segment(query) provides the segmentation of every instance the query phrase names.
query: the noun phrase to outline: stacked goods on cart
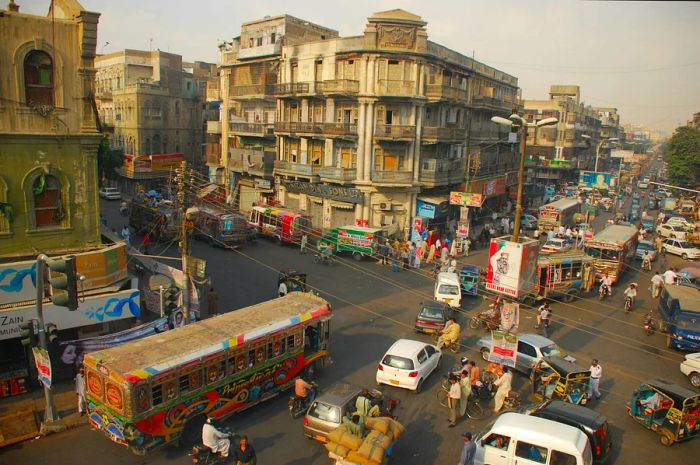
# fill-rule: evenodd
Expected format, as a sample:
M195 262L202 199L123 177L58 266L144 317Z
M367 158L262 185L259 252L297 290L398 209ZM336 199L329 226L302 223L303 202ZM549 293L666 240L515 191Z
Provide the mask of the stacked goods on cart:
M344 425L337 428L328 434L328 441L325 446L329 453L329 457L335 460L336 465L381 465L386 457L390 455L395 441L406 430L399 422L388 417L367 417L362 422L364 428L355 428Z

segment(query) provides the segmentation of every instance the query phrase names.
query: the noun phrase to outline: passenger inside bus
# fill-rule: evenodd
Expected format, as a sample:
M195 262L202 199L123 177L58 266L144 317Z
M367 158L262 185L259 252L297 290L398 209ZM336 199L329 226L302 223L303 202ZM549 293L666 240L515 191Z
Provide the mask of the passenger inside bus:
M305 337L304 346L305 350L314 351L318 348L319 343L318 338L319 330L314 326L308 326L305 330Z

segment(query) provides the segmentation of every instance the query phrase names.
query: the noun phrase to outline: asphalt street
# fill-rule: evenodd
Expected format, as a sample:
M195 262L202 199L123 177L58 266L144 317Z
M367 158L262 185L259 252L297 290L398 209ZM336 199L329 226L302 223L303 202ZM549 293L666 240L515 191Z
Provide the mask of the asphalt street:
M203 242L194 241L193 254L206 260L213 284L219 294L219 311L231 311L277 296L277 269L291 267L308 273L308 283L332 303L334 311L332 345L333 364L318 374L321 390L339 380L373 388L376 365L388 347L399 337L430 341L430 337L413 332L413 323L420 301L432 298L433 280L424 273L409 271L395 272L370 260L358 262L348 258L331 267L313 263L311 255L300 255L298 248L260 239L257 245L234 251L211 247ZM586 367L592 358L598 358L604 370L601 386L603 398L592 403L592 408L608 417L614 448L610 463L625 465L663 463L667 465L690 463L700 455L700 440L677 444L669 448L661 445L657 434L644 429L627 416L625 405L630 395L642 380L656 377L690 387L678 369L683 354L665 348L665 335L657 333L646 337L642 328L644 313L656 306L647 289L651 275L634 269L625 272L621 283L616 283L612 298L600 303L595 291L573 303L553 302L553 324L550 337ZM397 443L389 463L419 465L457 463L464 431L480 432L494 418L493 414L481 421L461 420L457 428L448 428L448 413L436 400L440 375L435 373L419 395L387 387L382 388L388 396L401 401L396 412L408 431ZM191 464L185 450L173 446L141 458L111 442L101 433L86 426L0 450L0 463L62 465L68 463L97 463L101 465L162 464ZM287 397L283 396L234 416L227 423L234 431L247 434L258 455L258 464L301 465L330 463L324 446L302 437L302 419L292 420L287 413ZM468 317L487 304L482 296L466 299L458 319L462 326L462 354L445 354L442 370L452 366L463 354L480 361L476 342L485 332L468 329ZM641 290L634 310L628 314L624 311L622 291L628 282L639 282ZM118 202L103 203L103 209L109 225L119 231L125 222L118 214ZM521 311L520 333L530 331L534 322L532 309ZM527 400L531 383L523 375L515 375L514 386ZM481 249L462 261L482 266L486 264L486 250ZM177 255L175 246L153 245L151 254ZM683 266L680 258L669 256L669 264ZM597 230L602 229L603 217L596 220Z

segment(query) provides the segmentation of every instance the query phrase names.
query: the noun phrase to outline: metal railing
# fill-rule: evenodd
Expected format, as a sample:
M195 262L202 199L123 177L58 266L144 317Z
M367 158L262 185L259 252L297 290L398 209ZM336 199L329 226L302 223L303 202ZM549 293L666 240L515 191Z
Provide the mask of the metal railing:
M324 133L330 135L357 135L357 124L349 123L323 123L323 129Z
M465 139L466 137L466 130L463 128L447 128L439 127L423 126L422 131L422 139L452 140Z
M383 124L377 124L375 130L375 137L384 138L411 138L415 137L416 126L412 125L405 125Z
M294 83L282 83L272 84L270 87L270 93L273 95L289 95L304 94L309 93L309 83L305 82L296 82Z
M371 173L371 180L375 182L385 182L408 183L412 182L413 176L413 172L408 170L372 170Z
M272 86L268 84L252 84L248 85L234 85L229 88L229 95L232 97L261 96L262 95L272 95Z
M275 132L303 133L319 134L323 133L324 123L308 122L299 122L279 121L274 123Z
M354 168L345 168L328 166L324 166L320 169L319 173L322 178L326 178L331 179L338 181L355 181L357 174L357 170Z
M377 93L381 95L406 96L416 96L415 81L403 80L390 80L380 79L377 83Z
M437 84L426 84L426 97L431 98L447 99L468 101L468 90L459 88Z
M314 165L295 163L289 161L281 160L275 160L274 165L275 171L282 171L293 174L306 175L311 176L318 175L322 167L321 165Z
M338 79L334 80L318 81L314 84L318 93L331 94L351 94L359 92L359 81L344 79Z
M422 159L420 162L420 169L419 178L420 182L430 184L443 184L460 182L465 177L466 159L447 160L441 159Z
M251 134L256 135L263 136L267 135L272 136L274 135L274 125L266 123L247 123L234 122L230 123L230 132L241 134Z

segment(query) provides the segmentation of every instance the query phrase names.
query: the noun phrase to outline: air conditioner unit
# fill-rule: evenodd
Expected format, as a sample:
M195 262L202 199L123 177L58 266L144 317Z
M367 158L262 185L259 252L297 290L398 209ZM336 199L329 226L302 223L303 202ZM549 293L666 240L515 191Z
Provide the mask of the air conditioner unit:
M392 204L389 202L383 202L379 204L380 210L384 211L388 211L392 210Z

